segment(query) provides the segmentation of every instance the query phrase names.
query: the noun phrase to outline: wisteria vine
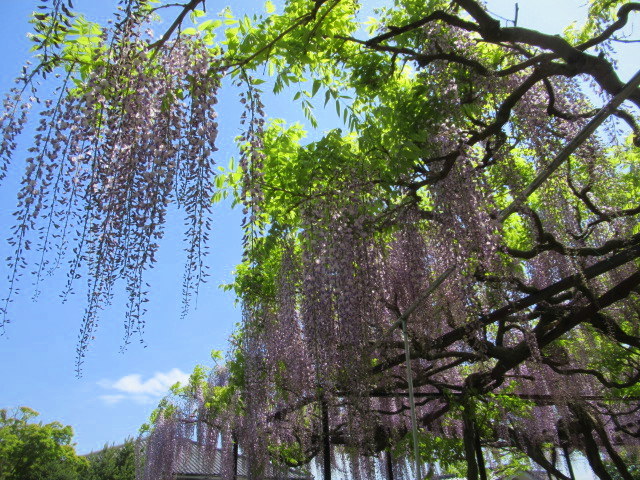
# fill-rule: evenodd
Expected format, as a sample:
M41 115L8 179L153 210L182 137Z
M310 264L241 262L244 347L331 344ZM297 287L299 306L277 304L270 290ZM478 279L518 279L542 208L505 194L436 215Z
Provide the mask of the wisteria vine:
M364 40L353 15L356 3L338 0L286 1L283 13L239 22L222 47L204 41L205 34L171 36L200 1L186 2L168 32L155 42L145 35L145 2L125 2L114 33L105 33L93 69L79 82L70 68L65 81L48 101L13 90L7 98L2 123L2 165L8 164L31 103L40 105L41 119L24 175L10 262L11 300L29 248L40 252L36 278L52 266L49 255L74 245L69 284L88 266L88 305L78 349L80 363L97 323L97 313L111 302L116 279L123 276L129 297L126 336L143 331L144 272L154 261L167 211L174 202L186 211L187 264L183 287L187 299L205 276L202 259L207 249L217 132L215 105L222 76L229 73L241 87L240 182L230 185L244 209L244 257L234 284L243 307L243 323L234 337L227 364L208 377L200 371L159 408L146 440L142 478L164 478L176 473L176 461L195 444L219 456L223 478L237 478L240 454L245 456L247 478L264 478L280 468L284 476L315 459L326 480L337 469L352 479L411 478L425 465L428 476L449 469L474 480L487 478L487 468L506 473L532 462L556 478L572 479L571 451L580 451L599 478L633 478L627 463L639 440L640 372L638 149L640 89L619 79L609 46L640 9L636 2L594 2L582 36L562 37L499 22L476 0L437 1L418 6L403 2L379 12L380 20ZM265 121L265 107L252 75L265 66L276 72L276 91L285 83L313 81L296 95L309 119L311 99L321 90L353 132L334 130L305 145L299 127ZM607 101L624 93L621 104L603 112L617 118L604 133L582 135L600 108L585 91L591 86ZM570 155L561 155L568 142L582 137ZM422 446L413 462L410 441ZM345 104L340 89L355 96Z

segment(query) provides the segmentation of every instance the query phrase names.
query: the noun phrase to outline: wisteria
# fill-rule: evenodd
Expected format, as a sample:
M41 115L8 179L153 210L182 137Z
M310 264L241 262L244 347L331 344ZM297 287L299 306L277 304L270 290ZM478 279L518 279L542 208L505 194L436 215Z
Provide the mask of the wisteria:
M64 260L63 252L70 248L73 252L68 268L67 294L82 275L87 275L87 307L78 344L79 366L98 322L98 313L111 302L116 281L122 278L128 297L125 330L125 344L134 333L142 333L144 305L148 291L143 272L153 265L168 211L174 204L185 212L187 261L184 278L184 296L186 302L206 276L203 260L208 248L208 233L211 227L210 200L214 190L214 155L218 130L215 106L221 78L225 72L218 55L200 42L177 40L166 50L151 53L144 29L145 18L138 18L134 25L129 17L118 33L128 32L127 42L116 42L108 48L109 35L105 34L103 41L110 54L80 81L71 70L49 100L25 99L15 91L10 95L8 115L3 121L3 161L8 162L15 147L15 136L25 121L25 113L31 102L40 104L39 123L25 168L11 244L15 251L10 260L10 290L3 309L4 323L11 314L9 306L26 262L27 249L39 252L35 265L35 283Z
M58 253L72 245L68 289L81 274L88 276L88 305L78 346L80 363L97 324L97 314L111 302L117 279L123 277L128 296L125 343L143 330L147 289L143 274L153 264L168 212L174 204L185 210L187 263L183 286L186 301L204 279L212 196L217 187L232 190L243 209L244 254L233 285L242 303L243 321L233 338L226 365L208 374L198 367L190 382L161 403L141 447L146 457L141 478L171 478L183 453L196 445L211 453L223 478L238 478L240 457L248 479L264 478L312 464L328 480L334 471L358 480L409 478L446 472L479 480L534 464L555 478L574 479L571 453L580 451L599 478L632 478L627 463L637 448L640 368L638 185L638 74L626 86L615 71L610 45L640 9L635 2L594 2L582 34L559 36L501 23L477 0L400 2L379 11L366 36L354 16L354 2L289 0L281 12L237 21L226 11L225 41L214 43L212 21L175 37L187 15L203 2L193 0L180 6L178 18L157 41L146 32L153 7L145 2L124 2L113 30L103 32L90 70L69 67L61 76L61 86L47 99L11 91L2 119L2 166L9 161L30 104L36 104L40 119L23 180L12 243L9 304L25 264L26 250L37 250L35 281L65 259ZM344 125L304 142L302 127L268 119L261 85L273 73L276 92L296 84L294 97L313 126L312 101L316 95L333 104ZM224 75L240 88L239 169L215 184L213 165L218 130L215 105ZM618 118L606 131L587 133L591 121L601 115ZM607 106L599 105L588 89L596 89ZM65 65L64 50L57 50L56 63Z

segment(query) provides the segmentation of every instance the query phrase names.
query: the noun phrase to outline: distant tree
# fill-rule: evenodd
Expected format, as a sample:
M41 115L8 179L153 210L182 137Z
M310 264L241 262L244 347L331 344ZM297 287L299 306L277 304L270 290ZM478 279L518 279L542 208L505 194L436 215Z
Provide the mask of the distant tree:
M105 448L100 451L90 455L87 458L89 462L89 470L88 474L85 478L88 480L131 480L135 479L135 446L133 440L127 439L122 445L114 446L105 445Z
M72 443L73 432L72 427L56 422L46 424L30 422L40 414L29 407L21 407L14 411L0 408L0 480L74 480L84 478L88 465L87 460L78 456Z

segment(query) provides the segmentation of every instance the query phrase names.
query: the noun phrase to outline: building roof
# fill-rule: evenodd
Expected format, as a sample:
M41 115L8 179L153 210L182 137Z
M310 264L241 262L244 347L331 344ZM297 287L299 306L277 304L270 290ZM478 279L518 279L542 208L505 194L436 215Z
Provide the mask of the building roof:
M190 441L181 448L175 472L178 479L197 479L216 480L221 478L221 453L220 449L214 448L207 448ZM261 478L265 480L310 480L313 478L301 469L287 468L278 468L272 465L268 465L265 473ZM238 480L247 479L247 458L243 455L238 455Z

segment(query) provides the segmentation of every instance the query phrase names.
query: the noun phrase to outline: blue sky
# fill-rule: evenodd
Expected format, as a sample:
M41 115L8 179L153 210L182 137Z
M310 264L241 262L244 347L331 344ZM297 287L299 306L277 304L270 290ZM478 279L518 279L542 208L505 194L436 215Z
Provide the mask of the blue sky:
M36 303L32 300L33 292L27 277L22 283L22 291L11 306L10 315L12 322L7 328L6 337L0 337L0 408L27 405L41 412L41 419L46 422L56 420L74 426L78 451L85 453L136 434L138 429L170 385L181 379L198 363L210 363L209 354L212 349L224 350L235 323L240 320L239 309L234 307L234 294L222 292L217 285L230 282L234 265L240 261L240 214L225 207L216 208L212 245L210 280L201 288L198 304L185 319L181 319L181 278L183 265L180 220L170 229L159 253L157 266L148 276L152 294L148 309L144 346L133 342L124 353L120 352L123 334L123 308L117 303L103 313L101 325L87 355L82 378L75 378L74 367L76 342L84 307L81 290L63 306L59 299L60 287L66 279L63 272L47 280ZM0 0L3 16L0 31L0 49L3 67L0 72L0 93L7 91L13 79L28 56L29 43L26 37L28 16L37 4L37 0ZM587 0L520 0L520 24L555 33L571 19L579 19L585 8L578 8ZM232 138L239 133L239 113L235 96L226 94L220 103L221 147L216 160L225 166L234 152ZM12 174L3 182L0 192L0 232L0 256L7 257L10 249L3 240L12 221L11 213L16 203L15 194L22 153L17 155ZM286 93L284 98L267 98L267 114L302 121L302 116ZM91 19L105 19L116 1L76 1L79 10L87 11ZM490 11L508 18L513 18L513 1L495 0L490 2ZM622 62L623 79L629 78L637 67L637 61ZM321 126L339 126L331 113L321 114ZM0 291L6 288L7 267L0 264ZM638 46L626 46L628 59L637 58ZM209 0L209 9L219 11L225 5ZM236 11L243 5L260 5L246 0L232 5ZM22 145L28 146L28 137L24 137Z
M215 212L209 282L201 287L197 305L186 318L181 319L182 274L184 257L181 242L182 221L177 217L162 245L157 266L147 277L152 289L152 300L149 304L144 346L133 342L124 353L120 352L123 335L123 307L117 303L102 314L102 321L86 359L81 379L74 375L75 349L84 306L84 297L81 288L65 305L61 304L59 294L66 277L64 272L46 280L37 302L32 301L33 289L25 276L20 294L10 306L11 322L0 342L0 407L27 405L41 412L41 419L46 422L56 420L74 426L79 451L83 453L100 448L107 442L121 442L126 436L134 435L169 386L181 379L198 363L209 363L211 349L223 350L235 324L240 320L239 310L235 308L233 294L222 292L217 286L231 281L233 268L240 258L240 214L227 208L219 208ZM29 43L26 37L28 16L38 3L34 0L0 0L3 14L0 42L3 67L0 76L0 91L6 92L28 55ZM232 152L232 138L239 133L238 116L232 97L221 105L220 117L234 119L221 123L223 144L218 156L219 163L226 165ZM16 200L17 174L4 180L0 190L0 228L6 238ZM91 13L101 19L97 6L108 12L115 2L85 2ZM7 267L3 263L0 275L0 288L6 290ZM11 251L3 238L0 242L0 254L5 259ZM24 153L15 156L13 172L18 174ZM23 145L28 146L29 137L23 137Z

